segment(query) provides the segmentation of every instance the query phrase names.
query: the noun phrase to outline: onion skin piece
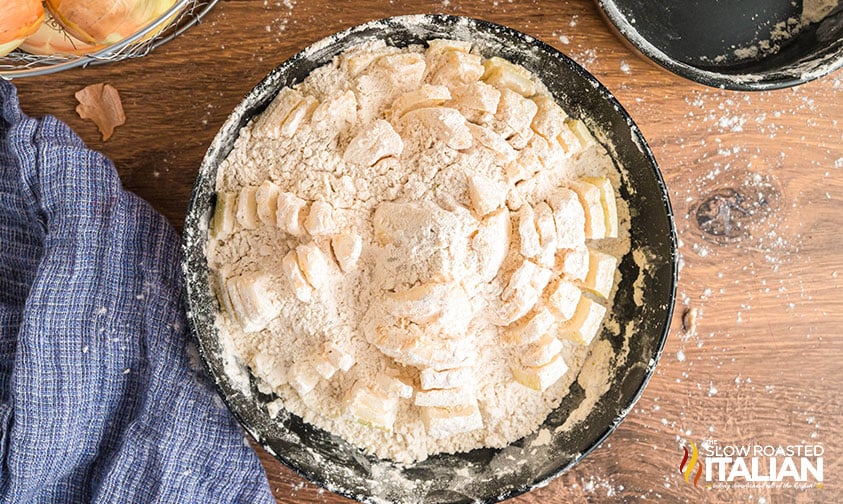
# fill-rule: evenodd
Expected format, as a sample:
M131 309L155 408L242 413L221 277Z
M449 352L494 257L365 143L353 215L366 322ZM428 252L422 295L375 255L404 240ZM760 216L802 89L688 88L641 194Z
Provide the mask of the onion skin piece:
M44 10L41 0L4 0L0 5L0 57L4 56L16 48L30 35L36 32L44 20Z
M87 86L74 94L80 104L76 107L77 114L83 119L90 119L96 124L102 135L103 141L107 141L113 134L114 128L125 123L126 118L118 91L111 85L103 83L98 83Z
M83 42L94 45L114 44L134 34L165 13L175 4L177 0L45 0L47 8L56 20L71 34Z
M79 56L92 53L104 47L88 44L74 37L66 31L47 13L44 22L36 32L28 37L18 48L31 54L44 55L72 55Z

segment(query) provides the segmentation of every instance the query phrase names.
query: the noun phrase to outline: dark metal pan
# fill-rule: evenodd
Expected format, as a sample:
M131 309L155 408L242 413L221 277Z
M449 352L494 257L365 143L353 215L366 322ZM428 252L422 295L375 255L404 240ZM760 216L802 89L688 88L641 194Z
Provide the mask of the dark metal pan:
M366 502L495 502L539 487L575 464L608 437L633 406L653 372L666 337L673 307L676 277L676 241L670 203L653 155L634 123L608 90L577 64L554 49L526 35L492 23L459 17L433 15L391 18L355 27L318 42L285 62L263 79L233 112L209 148L196 180L186 218L183 245L187 310L200 353L223 400L257 442L299 474L337 493ZM214 188L218 166L231 150L242 126L263 110L282 87L300 82L313 70L351 46L376 37L399 47L445 37L471 40L488 56L499 55L522 64L541 78L570 115L583 119L608 147L623 170L621 193L632 209L631 236L633 250L649 258L642 268L630 252L621 261L622 276L612 314L624 334L617 336L604 335L618 352L628 349L627 358L618 364L609 380L609 388L579 425L562 433L555 431L584 400L584 392L576 386L543 424L551 439L536 443L536 434L517 441L505 449L479 449L466 453L437 455L408 467L377 460L344 441L306 423L294 415L282 414L280 420L271 420L265 403L270 399L254 388L244 394L232 381L221 356L221 344L214 322L219 306L209 286L205 248L209 218L215 203ZM643 287L643 302L635 303L634 288Z
M838 6L823 19L801 26L803 0L760 0L746 1L724 0L683 0L667 2L654 2L646 0L596 0L610 26L639 53L670 71L705 85L736 90L765 90L797 85L830 73L843 65L843 5Z

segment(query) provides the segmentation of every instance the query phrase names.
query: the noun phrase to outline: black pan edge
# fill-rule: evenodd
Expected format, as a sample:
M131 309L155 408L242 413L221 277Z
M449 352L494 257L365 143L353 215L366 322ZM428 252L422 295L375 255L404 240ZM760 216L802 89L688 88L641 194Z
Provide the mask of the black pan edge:
M639 56L679 76L707 86L738 91L762 91L786 88L806 83L832 73L843 66L843 38L819 43L809 52L805 52L799 60L772 65L762 59L751 61L742 69L723 71L690 64L668 54L640 32L622 10L626 6L633 3L626 0L594 0L606 23L619 38ZM665 6L653 3L652 8L654 13Z

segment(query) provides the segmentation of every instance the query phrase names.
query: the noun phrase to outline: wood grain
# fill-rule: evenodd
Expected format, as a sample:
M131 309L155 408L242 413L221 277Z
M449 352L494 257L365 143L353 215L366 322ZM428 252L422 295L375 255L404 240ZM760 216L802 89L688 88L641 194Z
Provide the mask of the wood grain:
M296 1L223 0L200 25L142 59L16 81L24 110L31 115L52 114L71 125L90 146L113 158L125 186L147 200L180 230L194 176L207 146L230 111L267 72L305 46L339 30L375 18L401 14L443 12L484 18L534 35L573 57L605 84L633 116L656 154L671 194L681 245L682 262L676 314L663 357L641 400L613 435L575 468L544 488L513 500L522 503L631 502L647 498L689 502L837 502L843 499L843 380L839 360L843 352L843 290L843 83L840 72L797 88L763 93L738 93L703 87L676 77L633 55L603 24L594 5L586 0L410 1L405 2L300 0ZM769 444L820 443L825 447L824 486L820 490L702 489L684 482L678 469L682 442L715 439L722 444ZM74 92L96 81L110 83L120 91L128 120L103 144L94 125L75 116ZM298 478L260 448L256 448L278 502L342 502L346 500ZM695 334L682 331L681 315L685 307L699 310Z

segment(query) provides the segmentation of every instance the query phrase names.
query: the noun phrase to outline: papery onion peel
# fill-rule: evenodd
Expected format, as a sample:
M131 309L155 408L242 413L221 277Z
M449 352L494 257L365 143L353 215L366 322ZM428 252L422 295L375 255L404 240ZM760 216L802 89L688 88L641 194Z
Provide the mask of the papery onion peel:
M164 14L175 4L176 0L46 0L46 6L55 19L71 34L82 41L91 44L111 44L116 43L136 33Z
M89 54L102 48L105 46L97 46L88 44L78 39L67 32L47 13L44 22L36 32L25 39L25 41L18 48L31 54L44 55L80 55Z

